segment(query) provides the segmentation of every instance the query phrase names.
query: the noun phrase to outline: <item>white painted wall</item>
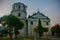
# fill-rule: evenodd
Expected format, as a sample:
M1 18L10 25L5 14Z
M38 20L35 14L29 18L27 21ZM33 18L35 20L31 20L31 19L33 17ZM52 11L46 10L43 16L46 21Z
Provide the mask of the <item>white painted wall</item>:
M38 25L38 23L39 19L35 19L29 18L28 21L28 32L29 36L33 35L32 36L34 35L34 30ZM48 27L49 29L50 21L49 24L48 26L46 23L48 20L44 19L46 20L43 19L40 19L41 21L42 26L44 27ZM33 21L33 25L31 25L31 21ZM45 21L46 21L46 22L45 23Z

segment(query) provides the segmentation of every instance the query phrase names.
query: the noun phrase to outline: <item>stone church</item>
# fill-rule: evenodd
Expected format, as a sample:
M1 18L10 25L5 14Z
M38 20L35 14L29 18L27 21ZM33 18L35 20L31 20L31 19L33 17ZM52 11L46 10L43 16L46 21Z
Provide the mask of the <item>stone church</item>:
M16 3L15 2L12 6L12 9L11 14L15 16L21 20L24 24L24 25L23 29L19 30L20 31L20 35L23 36L27 36L25 35L32 36L34 35L34 27L35 29L38 25L38 21L40 18L42 26L44 27L48 27L49 29L47 30L50 30L50 19L46 16L44 14L40 13L39 9L37 12L38 13L35 13L27 18L27 14L26 9L27 11L27 6L24 4L20 2ZM26 22L26 20L27 20L27 21Z

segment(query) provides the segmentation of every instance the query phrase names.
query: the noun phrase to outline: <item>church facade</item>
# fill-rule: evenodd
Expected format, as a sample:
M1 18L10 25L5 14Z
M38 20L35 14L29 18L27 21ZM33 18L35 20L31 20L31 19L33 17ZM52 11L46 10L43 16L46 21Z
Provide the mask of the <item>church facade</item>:
M38 25L38 21L40 18L41 22L41 23L43 27L47 27L49 31L50 29L50 18L49 18L43 14L39 12L39 11L38 9L37 13L35 13L27 18L27 14L26 9L27 11L27 6L25 4L18 2L19 3L14 3L12 6L11 16L12 15L13 15L20 19L24 24L24 25L23 29L19 30L20 31L20 35L23 36L27 36L25 35L32 36L34 35L34 27L35 29Z

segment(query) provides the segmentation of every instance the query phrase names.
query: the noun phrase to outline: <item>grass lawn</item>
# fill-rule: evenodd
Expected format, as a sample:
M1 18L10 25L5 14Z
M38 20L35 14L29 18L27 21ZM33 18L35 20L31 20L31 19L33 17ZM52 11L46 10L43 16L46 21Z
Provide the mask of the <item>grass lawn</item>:
M12 38L11 40L34 40L34 38L15 38L17 39ZM10 38L2 37L0 37L0 40L10 40ZM37 38L37 40L49 40L51 39L45 38Z

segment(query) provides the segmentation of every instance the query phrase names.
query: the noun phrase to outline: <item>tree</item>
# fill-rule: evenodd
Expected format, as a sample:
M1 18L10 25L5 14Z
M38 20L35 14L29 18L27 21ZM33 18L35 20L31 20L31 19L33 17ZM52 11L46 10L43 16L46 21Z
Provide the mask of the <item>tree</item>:
M56 36L59 37L60 37L60 25L57 24L55 25L56 29Z
M9 31L9 35L12 36L12 33L14 27L14 31L15 35L17 35L16 32L20 29L22 29L24 25L19 18L16 17L12 15L6 15L8 16L3 16L1 20L3 21L6 26L7 23L8 27L7 27Z
M60 35L60 25L57 24L51 28L52 35L54 36L56 32L56 36L59 37Z
M3 36L6 36L7 36L8 32L9 31L5 28L6 29L0 30L0 31ZM3 34L4 34L5 35L3 35Z
M37 28L34 30L39 33L39 35L40 37L43 33L43 27L42 27L40 19L39 19Z
M44 33L45 32L49 31L48 30L47 26L46 28L43 28Z
M56 27L54 26L51 28L52 36L55 36L56 31Z
M1 22L1 17L0 19L0 24Z
M0 26L0 36L7 36L8 32L8 31L4 26Z

